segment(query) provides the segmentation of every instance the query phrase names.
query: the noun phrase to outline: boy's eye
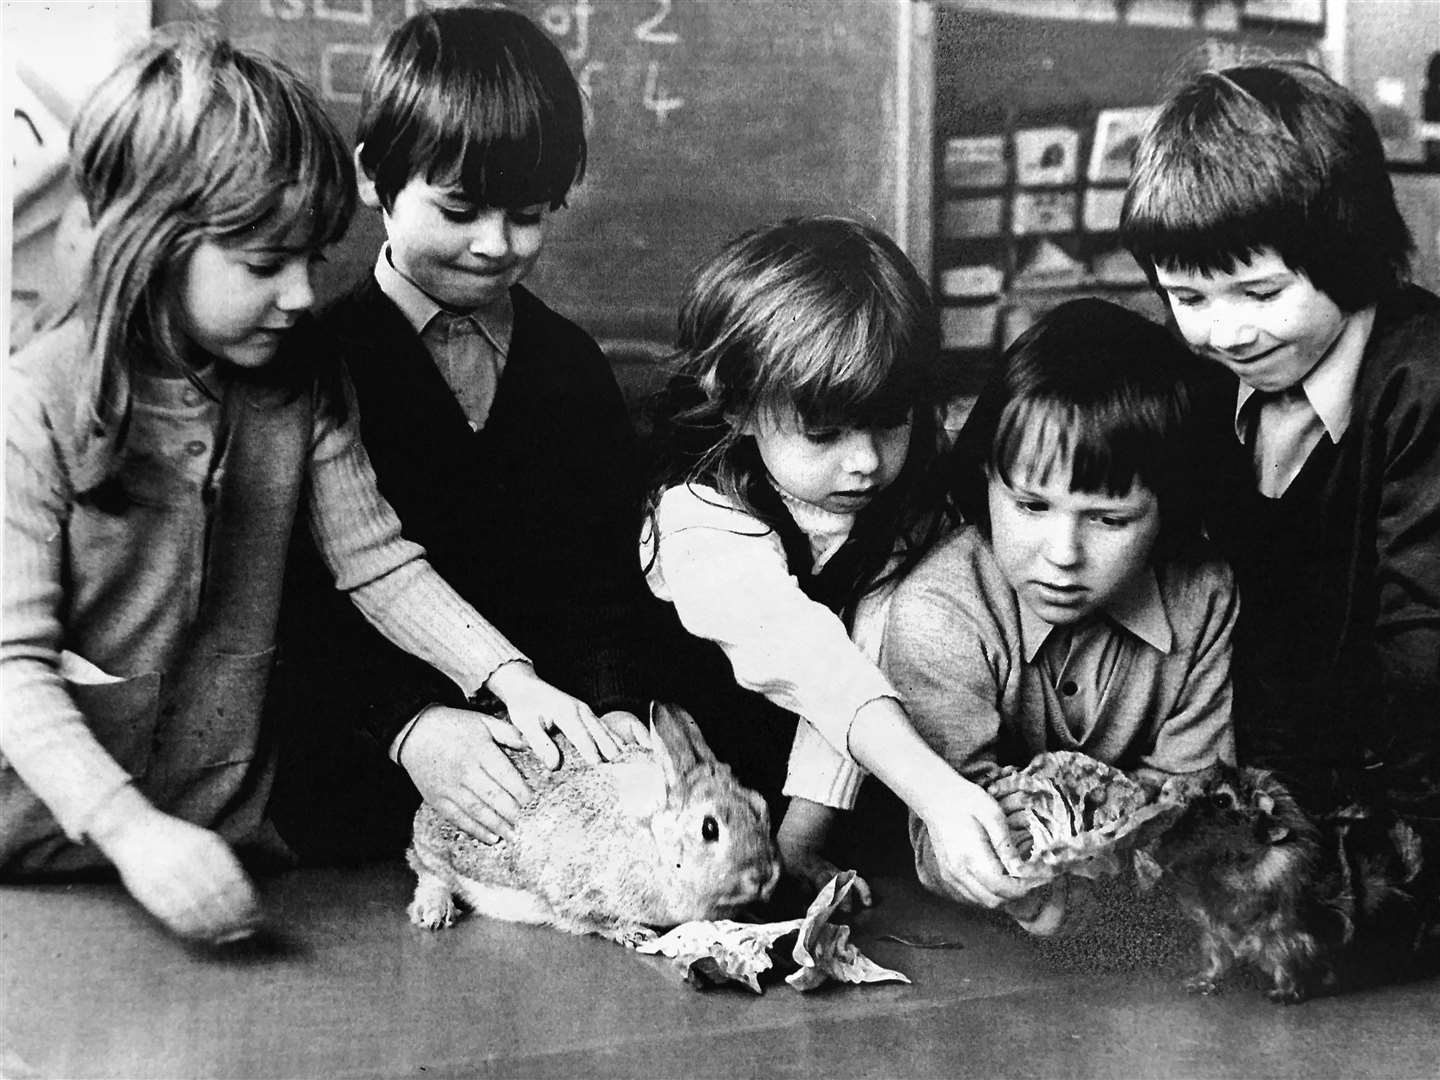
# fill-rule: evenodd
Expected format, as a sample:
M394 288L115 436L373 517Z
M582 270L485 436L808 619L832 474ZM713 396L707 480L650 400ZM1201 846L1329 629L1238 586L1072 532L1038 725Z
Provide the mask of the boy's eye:
M1172 291L1168 291L1167 294L1171 302L1176 305L1182 307L1192 307L1200 304L1200 299L1197 295Z
M807 429L804 434L807 441L817 445L827 445L832 444L840 438L841 433L840 429L830 429Z
M442 217L447 221L455 223L468 223L474 220L478 214L478 208L470 204L459 205L439 204L438 209Z
M532 226L540 224L543 220L545 211L543 207L524 207L507 210L507 216L511 224L519 226Z
M1123 516L1104 514L1094 515L1093 520L1107 528L1122 528L1130 524L1130 519Z
M1042 500L1023 498L1016 498L1016 505L1021 511L1030 514L1037 514L1042 513L1049 509L1049 504Z
M1256 289L1248 290L1246 294L1250 299L1263 302L1273 299L1279 295L1282 290L1278 288L1269 288L1265 289Z

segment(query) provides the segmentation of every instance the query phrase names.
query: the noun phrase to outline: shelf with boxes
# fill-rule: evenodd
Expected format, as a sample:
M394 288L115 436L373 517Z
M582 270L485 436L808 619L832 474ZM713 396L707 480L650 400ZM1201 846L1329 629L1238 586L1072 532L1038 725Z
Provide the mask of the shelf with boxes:
M1277 21L1282 4L1223 0L935 0L931 257L934 293L941 305L946 359L957 393L974 393L1002 348L1039 314L1075 295L1102 295L1161 320L1162 306L1117 238L1116 226L1137 135L1174 78L1184 70L1249 53L1316 57L1324 22L1311 17ZM1283 5L1292 14L1303 5Z
M1110 109L1052 109L1030 114L1012 110L989 119L971 116L971 131L943 134L936 142L935 291L941 305L943 348L958 355L992 356L1048 308L1075 295L1104 295L1158 317L1162 314L1139 267L1119 243L1117 228L1136 139L1153 112L1148 106Z

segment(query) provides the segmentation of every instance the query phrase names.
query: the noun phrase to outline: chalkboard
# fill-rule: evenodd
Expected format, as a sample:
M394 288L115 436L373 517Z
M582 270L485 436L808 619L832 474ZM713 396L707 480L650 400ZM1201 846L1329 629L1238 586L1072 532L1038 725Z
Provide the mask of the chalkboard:
M725 239L746 228L795 213L836 212L859 216L893 233L903 220L904 58L905 0L513 0L561 45L589 99L590 161L585 180L556 218L546 252L528 283L548 302L580 323L614 351L668 344L686 274ZM232 38L277 56L313 80L346 136L353 136L365 66L391 28L422 5L420 0L154 0L154 22L199 18L220 24ZM319 286L324 297L373 266L383 235L377 213L363 210Z

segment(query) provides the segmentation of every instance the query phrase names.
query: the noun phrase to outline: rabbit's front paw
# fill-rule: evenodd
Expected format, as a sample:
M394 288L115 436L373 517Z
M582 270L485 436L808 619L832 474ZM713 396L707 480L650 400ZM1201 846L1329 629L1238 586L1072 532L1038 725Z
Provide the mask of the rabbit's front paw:
M453 925L459 914L450 887L440 879L432 876L422 876L418 882L413 900L407 909L410 920L415 925L432 931Z

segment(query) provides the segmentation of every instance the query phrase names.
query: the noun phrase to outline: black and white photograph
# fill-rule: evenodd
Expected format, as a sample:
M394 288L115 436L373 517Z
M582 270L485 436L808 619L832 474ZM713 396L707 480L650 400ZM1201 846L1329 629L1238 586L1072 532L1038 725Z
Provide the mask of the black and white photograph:
M1434 1080L1440 1055L1440 0L1 0L4 535L0 564L0 1080L478 1077Z

